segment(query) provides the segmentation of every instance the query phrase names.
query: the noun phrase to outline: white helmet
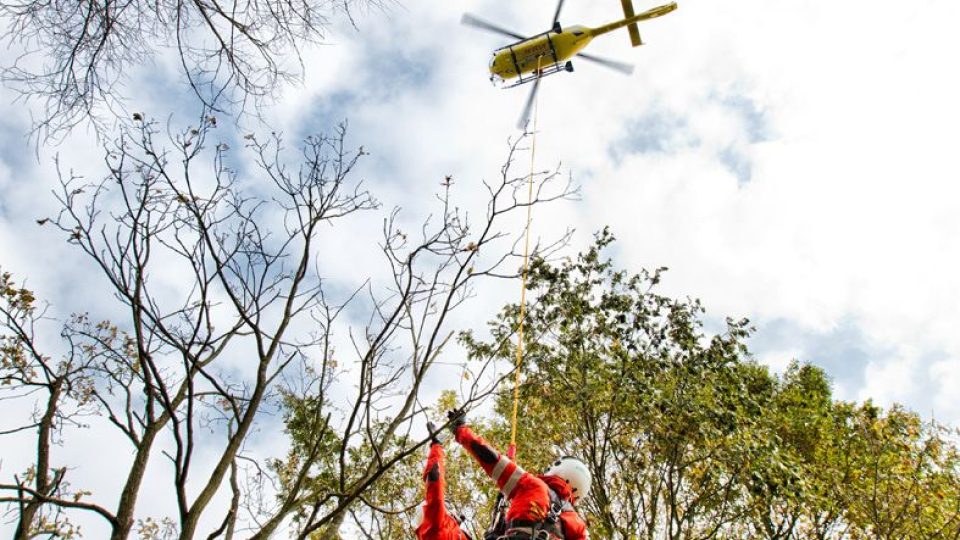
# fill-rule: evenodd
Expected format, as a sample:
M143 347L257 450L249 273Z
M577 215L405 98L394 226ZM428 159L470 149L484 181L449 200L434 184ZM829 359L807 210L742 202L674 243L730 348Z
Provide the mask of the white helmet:
M575 497L579 499L585 497L589 492L592 480L592 476L586 465L581 460L568 456L563 456L551 464L546 471L545 474L559 477L566 481L571 487Z

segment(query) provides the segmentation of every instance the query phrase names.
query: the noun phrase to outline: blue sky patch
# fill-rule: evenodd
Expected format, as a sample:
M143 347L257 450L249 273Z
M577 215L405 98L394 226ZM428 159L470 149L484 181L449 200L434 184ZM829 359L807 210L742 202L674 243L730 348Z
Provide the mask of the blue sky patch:
M635 154L664 153L678 144L679 135L687 129L687 121L684 117L676 115L665 109L653 108L641 117L629 120L625 125L624 134L621 138L613 142L610 149L611 157L618 162L628 155Z

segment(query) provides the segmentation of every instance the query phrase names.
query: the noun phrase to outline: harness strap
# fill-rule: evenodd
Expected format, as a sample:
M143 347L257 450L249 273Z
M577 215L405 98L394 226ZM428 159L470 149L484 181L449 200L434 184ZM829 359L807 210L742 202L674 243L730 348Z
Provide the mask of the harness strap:
M549 524L542 522L519 520L508 522L508 530L526 529L539 528L543 530L549 530L555 534L562 537L562 529L559 521L551 524Z
M550 540L555 539L564 540L565 536L560 518L560 514L564 511L575 510L569 502L564 500L552 489L548 487L548 491L550 499L550 508L543 520L539 521L521 520L510 521L507 525L507 538L512 534L526 535L519 538L528 538L532 540Z
M563 536L558 536L554 533L545 529L540 529L536 527L520 527L508 529L506 535L499 537L499 540L550 540L563 539Z
M553 489L548 486L548 490L551 504L551 512L555 513L558 518L559 514L566 511L575 511L574 506L567 500L561 499L559 495Z

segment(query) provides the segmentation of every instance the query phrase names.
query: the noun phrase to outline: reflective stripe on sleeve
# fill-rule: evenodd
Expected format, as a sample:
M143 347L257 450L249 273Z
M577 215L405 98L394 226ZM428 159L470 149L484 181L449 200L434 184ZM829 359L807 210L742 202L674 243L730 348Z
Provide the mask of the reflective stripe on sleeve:
M490 476L493 480L499 484L500 478L510 461L506 456L500 456L499 460L491 471Z
M509 499L512 493L523 474L526 472L518 466L516 468L502 488L501 492Z

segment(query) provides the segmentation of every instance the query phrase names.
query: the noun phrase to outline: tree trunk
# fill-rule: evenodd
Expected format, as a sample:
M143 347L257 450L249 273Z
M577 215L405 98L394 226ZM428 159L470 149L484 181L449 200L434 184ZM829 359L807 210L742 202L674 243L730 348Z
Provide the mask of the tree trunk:
M125 540L130 534L134 520L134 512L139 491L150 455L153 443L162 426L160 423L154 423L144 434L137 447L137 452L119 501L117 512L117 523L111 535L110 540Z
M340 529L348 513L348 509L344 508L322 529L314 534L312 540L341 540Z
M56 378L51 383L49 387L50 392L44 414L40 422L37 440L37 458L35 476L35 489L37 493L46 496L50 495L49 491L54 488L49 479L50 463L50 438L56 413L59 406L59 400L62 392L63 378ZM14 536L15 540L29 540L32 536L32 530L40 509L43 503L34 496L31 501L24 506Z

